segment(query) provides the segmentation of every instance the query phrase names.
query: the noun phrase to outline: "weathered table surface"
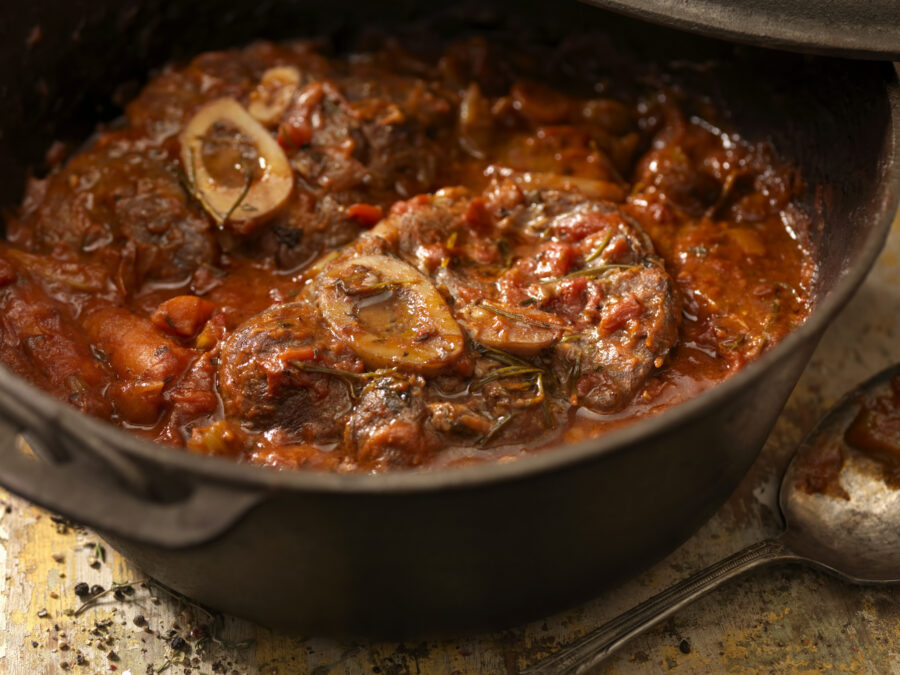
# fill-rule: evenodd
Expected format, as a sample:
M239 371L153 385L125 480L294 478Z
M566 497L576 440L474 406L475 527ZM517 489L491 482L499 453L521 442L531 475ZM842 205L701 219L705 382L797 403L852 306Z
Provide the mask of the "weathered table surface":
M776 500L780 476L798 440L844 391L900 358L900 215L886 249L865 285L826 334L757 462L734 495L694 537L662 563L623 586L570 611L506 631L469 638L397 644L335 641L280 634L235 618L218 619L154 586L134 585L132 593L108 593L75 615L82 602L73 591L78 581L111 589L113 582L142 580L145 576L90 533L52 521L49 513L0 492L6 510L0 508L0 632L0 672L15 674L73 672L188 673L424 673L513 672L691 572L780 529ZM673 671L681 673L837 670L841 672L900 673L900 587L859 588L798 565L759 569L702 599L622 649L599 670L612 673Z

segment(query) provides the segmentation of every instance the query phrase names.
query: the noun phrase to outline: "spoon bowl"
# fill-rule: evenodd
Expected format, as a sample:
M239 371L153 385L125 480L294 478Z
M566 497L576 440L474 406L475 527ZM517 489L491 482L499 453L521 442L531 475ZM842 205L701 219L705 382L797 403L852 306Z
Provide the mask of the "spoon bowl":
M845 446L843 435L858 414L865 400L888 391L892 380L900 374L900 363L879 373L843 397L826 415L800 445L782 480L779 503L787 527L780 540L794 554L812 564L858 583L900 583L900 491L887 483L878 464L863 454L843 448L845 453L838 479L845 496L803 490L804 464L829 444L838 443Z
M776 562L803 562L858 584L900 583L900 489L889 484L879 461L849 446L843 437L866 403L890 391L894 378L900 376L900 363L877 374L841 398L801 442L781 482L779 503L785 522L785 530L775 537L752 545L698 572L643 602L523 671L521 675L583 673L600 662L629 640L726 581L761 565ZM825 480L818 473L825 467Z

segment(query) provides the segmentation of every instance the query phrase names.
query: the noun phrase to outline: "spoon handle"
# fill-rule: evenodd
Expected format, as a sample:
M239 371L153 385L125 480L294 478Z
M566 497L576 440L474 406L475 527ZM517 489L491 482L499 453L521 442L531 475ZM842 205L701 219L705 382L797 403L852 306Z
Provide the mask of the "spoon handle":
M783 544L779 538L766 540L749 546L675 584L599 627L550 656L521 671L521 675L558 675L583 673L600 662L630 639L646 630L702 595L730 579L763 564L781 560L797 558Z

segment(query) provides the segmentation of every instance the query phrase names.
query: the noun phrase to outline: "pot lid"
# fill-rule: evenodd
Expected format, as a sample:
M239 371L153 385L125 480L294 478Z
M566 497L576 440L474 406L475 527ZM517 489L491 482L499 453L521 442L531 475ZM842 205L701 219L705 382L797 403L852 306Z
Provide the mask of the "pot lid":
M581 0L587 3L651 22L724 39L766 47L850 57L900 60L900 4L894 0Z

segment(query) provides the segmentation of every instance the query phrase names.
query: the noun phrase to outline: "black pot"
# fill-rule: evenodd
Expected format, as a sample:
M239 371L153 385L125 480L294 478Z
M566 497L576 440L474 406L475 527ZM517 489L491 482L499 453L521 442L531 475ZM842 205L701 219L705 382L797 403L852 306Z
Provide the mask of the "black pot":
M891 64L806 57L730 45L633 23L588 7L516 4L516 20L533 26L528 39L553 39L571 26L603 25L647 56L699 61L718 59L719 68L681 70L734 113L734 124L748 140L771 139L782 155L797 161L809 187L807 201L821 273L816 283L817 308L805 325L736 376L684 405L601 438L510 463L440 471L369 476L277 472L162 448L80 414L0 368L0 409L3 413L0 482L13 492L101 531L113 546L161 582L205 604L269 625L320 634L396 635L495 626L563 607L648 566L682 543L727 498L755 458L824 329L863 279L883 244L898 202L900 90ZM417 5L382 7L348 1L256 3L206 1L173 6L150 2L33 0L4 10L0 29L0 204L15 204L27 166L40 167L40 155L53 137L86 134L99 116L112 116L115 87L176 56L260 37L282 37L337 30L345 37L374 17L415 13ZM15 439L23 432L40 460L21 452Z

